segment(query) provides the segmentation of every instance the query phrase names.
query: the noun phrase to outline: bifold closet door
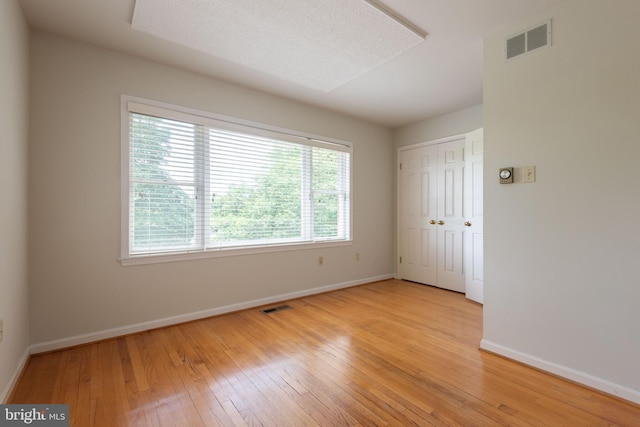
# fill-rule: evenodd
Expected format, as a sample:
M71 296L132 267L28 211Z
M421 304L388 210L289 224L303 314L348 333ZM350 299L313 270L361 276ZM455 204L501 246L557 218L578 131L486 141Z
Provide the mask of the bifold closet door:
M464 153L465 139L459 139L435 145L430 145L401 151L399 179L399 256L398 273L401 278L461 292L465 291L463 256L464 215L463 208L464 166Z
M465 279L466 297L479 303L483 303L483 246L483 164L484 147L483 140L483 129L479 129L466 135L465 160L465 228L464 242L465 256Z
M437 217L438 231L437 250L438 282L436 286L460 292L465 292L465 287L463 247L463 238L465 230L464 222L465 222L463 205L464 187L464 172L465 168L464 155L465 140L461 139L438 145L438 176Z
M437 185L438 151L437 146L432 145L401 151L399 178L399 205L398 214L399 228L398 233L399 253L398 274L403 279L433 285L437 284L437 225L435 219L437 215Z

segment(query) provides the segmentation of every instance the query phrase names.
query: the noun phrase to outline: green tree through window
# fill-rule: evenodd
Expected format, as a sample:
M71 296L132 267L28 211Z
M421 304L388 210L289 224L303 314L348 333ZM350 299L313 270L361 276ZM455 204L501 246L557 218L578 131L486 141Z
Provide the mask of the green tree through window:
M176 156L172 152L171 133L171 121L149 116L133 115L131 122L131 161L133 185L133 248L140 250L152 248L169 248L190 246L194 240L194 229L195 197L193 185L184 185L171 175L171 158Z
M213 197L211 205L211 240L221 242L284 239L300 237L302 224L301 213L301 173L302 151L301 147L278 147L272 149L268 157L268 171L256 177L254 182L230 185L227 192ZM228 169L236 169L236 164L230 164Z

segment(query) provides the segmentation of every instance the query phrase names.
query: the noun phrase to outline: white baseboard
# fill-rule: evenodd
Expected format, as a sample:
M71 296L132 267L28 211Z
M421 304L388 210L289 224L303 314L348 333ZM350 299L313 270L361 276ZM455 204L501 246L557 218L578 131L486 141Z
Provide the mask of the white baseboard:
M15 371L10 378L7 384L0 395L0 403L6 403L6 400L10 395L19 378L25 367L30 355L30 348L27 348L24 353L21 357Z
M640 391L631 389L568 367L544 360L483 339L480 345L482 349L536 368L584 385L603 392L640 405Z
M393 278L393 274L385 275L330 285L259 299L244 302L170 317L86 334L78 335L70 337L31 345L29 353L34 354L46 352L130 334L214 316L251 308L283 301L360 285Z

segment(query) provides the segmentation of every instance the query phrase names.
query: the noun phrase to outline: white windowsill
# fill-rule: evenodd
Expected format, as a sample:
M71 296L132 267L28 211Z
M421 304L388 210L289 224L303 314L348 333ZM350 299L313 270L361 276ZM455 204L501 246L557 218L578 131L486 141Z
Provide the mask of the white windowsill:
M313 242L307 243L272 245L238 248L210 249L201 251L193 251L172 253L141 255L137 255L120 258L121 266L128 266L195 260L203 259L256 254L324 248L333 247L348 246L353 244L353 240L341 240L337 241Z

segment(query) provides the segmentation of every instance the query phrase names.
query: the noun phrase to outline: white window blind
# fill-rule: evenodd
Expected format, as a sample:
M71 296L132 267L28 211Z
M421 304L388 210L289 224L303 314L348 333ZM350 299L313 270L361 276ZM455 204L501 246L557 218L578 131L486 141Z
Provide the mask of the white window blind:
M128 152L128 211L126 217L128 246L124 257L226 250L344 240L350 239L350 167L351 147L347 145L261 128L129 101L127 138Z

